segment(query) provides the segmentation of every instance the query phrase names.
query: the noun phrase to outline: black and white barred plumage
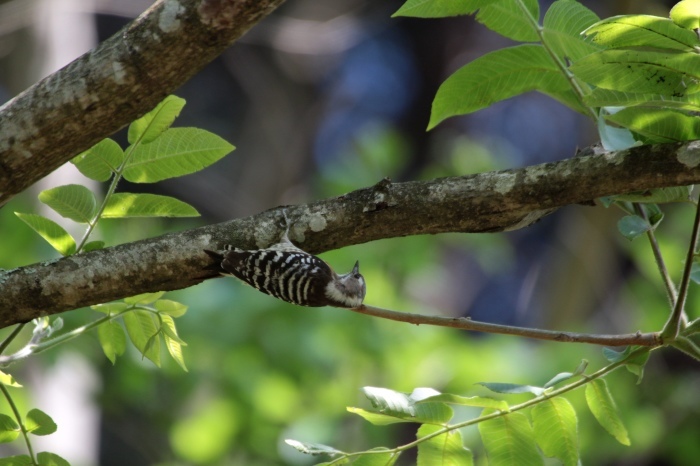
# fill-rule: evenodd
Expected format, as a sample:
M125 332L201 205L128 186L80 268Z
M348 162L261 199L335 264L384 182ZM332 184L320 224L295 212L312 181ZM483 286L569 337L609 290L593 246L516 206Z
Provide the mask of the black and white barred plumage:
M359 272L359 260L350 273L341 275L336 274L329 265L319 258L300 249L291 243L285 231L280 242L266 249L254 250L243 250L229 246L221 253L205 250L208 255L217 260L220 266L219 273L226 275L232 275L261 291L284 301L299 305L312 307L329 306L355 308L361 305L366 293L366 285L363 277Z

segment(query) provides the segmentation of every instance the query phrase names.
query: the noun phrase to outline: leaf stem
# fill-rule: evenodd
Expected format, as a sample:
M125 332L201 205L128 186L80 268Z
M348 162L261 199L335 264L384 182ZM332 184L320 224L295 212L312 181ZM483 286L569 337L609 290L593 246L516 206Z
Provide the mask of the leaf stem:
M525 402L509 407L508 411L498 411L490 414L454 424L444 426L443 428L409 443L397 447L392 449L372 450L358 452L348 453L337 458L326 464L332 465L350 457L374 454L400 453L409 449L417 446L421 443L451 431L507 415L512 412L519 411L539 403L547 399L555 397L564 394L603 376L626 364L626 363L642 354L654 350L644 346L633 351L625 358L621 360L610 364L589 375L582 375L581 379L571 383L559 389L550 391Z
M577 96L583 108L585 108L594 121L597 121L598 116L594 110L585 104L583 98L585 93L573 74L568 69L566 65L563 61L551 48L543 35L544 29L539 23L537 18L534 18L522 0L518 0L517 4L520 7L521 11L537 34L543 47L558 68L568 81L572 89Z
M26 321L25 323L21 323L16 326L8 337L0 344L0 355L6 350L9 345L18 335L26 325Z
M650 228L646 233L650 243L650 246L653 252L655 260L665 286L668 298L672 306L674 306L677 300L677 292L674 284L671 279L662 256L661 251L655 236L653 228ZM636 214L649 223L649 219L646 212L639 203L633 203Z
M585 343L608 346L616 346L635 345L651 347L662 346L662 341L658 332L646 333L639 332L628 334L611 335L601 334L589 334L538 329L503 325L474 321L469 318L464 318L432 316L394 311L366 305L362 305L358 308L349 309L350 311L381 318L420 325L431 325L490 333L515 335L524 337L551 341Z
M92 329L104 323L115 319L135 309L135 307L131 307L122 311L105 316L52 339L33 345L27 345L15 353L7 356L0 356L0 367L5 367L17 361L25 358L31 355L40 353L71 339L75 338Z
M37 463L28 433L24 424L21 416L9 392L4 384L0 383L0 389L8 402L14 414L15 418L24 438L32 465L37 466Z
M687 253L677 299L676 299L674 308L661 332L661 336L663 340L672 339L677 338L681 328L681 323L683 319L685 303L686 302L693 260L697 248L698 238L698 234L700 227L700 203L698 203Z

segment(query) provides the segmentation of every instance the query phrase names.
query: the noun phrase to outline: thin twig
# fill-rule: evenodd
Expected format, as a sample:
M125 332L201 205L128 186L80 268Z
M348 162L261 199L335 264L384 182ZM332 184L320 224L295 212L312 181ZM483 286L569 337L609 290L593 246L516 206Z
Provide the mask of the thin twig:
M684 308L687 296L694 255L695 255L698 241L698 235L700 224L700 201L697 206L691 237L690 239L683 272L676 302L672 312L661 333L662 340L677 338L680 330L684 312Z
M510 326L474 321L468 318L461 318L434 316L400 312L378 308L372 306L362 305L361 307L350 309L351 311L376 317L419 325L431 325L490 333L514 335L536 339L561 342L587 343L608 346L619 346L636 345L652 347L660 346L663 342L657 332L645 333L638 332L630 334L609 335L603 334L590 334L547 330Z
M20 323L14 328L12 332L0 345L0 355L6 350L9 345L18 335L26 325L26 323Z
M672 306L675 305L677 298L677 292L674 284L671 279L662 256L660 248L654 234L654 229L650 228L647 232L647 236L649 240L651 248L653 252L656 263L663 280L669 300ZM639 203L633 203L635 212L649 224L649 219L645 211Z
M12 398L4 384L0 384L0 390L4 395L13 412L22 434L25 440L32 465L36 465L37 464L34 453L28 433L21 416Z

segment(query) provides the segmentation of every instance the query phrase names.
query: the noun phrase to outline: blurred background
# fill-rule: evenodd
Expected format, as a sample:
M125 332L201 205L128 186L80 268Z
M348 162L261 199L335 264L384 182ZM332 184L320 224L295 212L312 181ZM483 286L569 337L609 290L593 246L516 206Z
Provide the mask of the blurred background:
M370 407L359 388L377 386L408 392L419 386L465 395L488 394L474 383L484 381L542 385L558 372L573 371L585 357L594 369L606 364L598 347L540 342L383 321L335 309L296 308L223 277L165 296L191 306L187 315L177 320L189 373L168 359L159 370L132 348L112 366L102 353L95 332L12 366L10 372L27 388L11 390L23 413L36 406L50 414L60 427L56 434L34 439L35 451L53 450L76 466L159 465L305 465L319 462L284 445L284 438L329 444L346 452L405 443L415 439L415 425L376 427L345 411L347 406ZM374 184L386 176L397 182L517 167L566 158L598 139L592 123L545 96L533 93L514 98L467 117L453 118L426 134L432 98L441 82L459 67L485 53L512 44L468 17L427 20L390 17L402 1L334 0L290 0L175 93L189 102L174 126L197 126L218 134L238 147L231 155L201 173L152 185L120 184L119 191L154 192L177 197L195 206L203 216L193 220L103 220L95 238L112 245L252 214L280 205L310 202ZM379 241L330 252L321 256L343 273L359 258L368 286L366 303L396 310L472 318L489 322L585 332L612 333L659 330L669 306L645 239L628 242L615 229L622 212L598 207L569 206L524 230L499 234L420 236ZM584 465L692 465L700 458L700 372L694 362L676 352L658 351L654 353L641 383L624 370L608 377L633 445L619 445L589 414L581 390L567 397L577 409ZM112 35L152 3L140 0L0 0L0 103L7 100ZM12 213L16 211L51 215L35 197L41 190L67 183L87 184L98 194L107 188L84 179L69 163L0 210L0 267L11 268L54 258L57 254ZM657 232L670 272L678 280L689 231L692 205L665 206L666 219ZM600 16L639 13L667 16L673 1L582 1ZM68 329L97 318L96 312L85 309L62 314ZM487 464L476 429L462 433L480 465ZM0 456L25 453L23 442L0 445ZM476 416L479 411L463 409L456 414L461 420ZM697 309L698 295L691 292L689 310ZM398 464L413 464L412 451ZM3 398L0 412L10 413ZM114 137L125 144L123 131ZM540 2L543 13L551 2Z

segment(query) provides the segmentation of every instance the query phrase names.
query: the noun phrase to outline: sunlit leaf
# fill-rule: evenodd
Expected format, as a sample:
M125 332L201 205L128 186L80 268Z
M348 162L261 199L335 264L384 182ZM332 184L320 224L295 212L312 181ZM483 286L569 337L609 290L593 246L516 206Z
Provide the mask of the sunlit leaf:
M543 465L544 461L536 445L533 430L526 416L518 412L514 412L478 423L478 427L489 461L489 466L512 466L514 461L517 457L517 464L533 466ZM486 409L482 415L492 414L492 410Z
M674 53L651 51L621 50L613 49L590 54L576 61L570 68L577 78L601 88L627 92L649 93L673 96L682 96L700 91L700 56L694 53Z
M585 390L585 397L590 410L601 425L614 437L622 444L629 446L630 442L627 431L620 417L618 408L609 391L605 380L601 379L596 379L588 383Z
M107 314L116 314L124 311L129 308L128 304L121 302L115 303L109 303L101 304L90 306L93 310Z
M586 30L584 34L590 37L593 42L611 48L636 47L651 47L684 51L692 51L694 47L700 45L698 38L692 31L679 27L669 19L650 15L622 15L604 19Z
M154 140L170 127L179 114L186 103L184 99L173 95L169 95L152 110L140 118L131 123L128 130L128 143L133 144L140 140L142 144L148 143Z
M670 17L673 22L682 27L691 30L695 30L700 28L700 0L682 0L673 7L670 12Z
M417 466L469 466L473 465L473 456L470 450L464 447L461 434L459 430L453 430L419 443L417 457ZM418 429L417 435L418 439L423 438L440 430L443 427L425 424Z
M160 339L158 335L158 330L150 313L145 311L136 310L124 314L123 319L131 341L134 345L144 356L152 361L156 366L160 367Z
M564 466L577 466L579 459L579 451L576 413L569 401L562 397L547 398L533 407L532 414L533 428L537 442L546 456L558 458Z
M60 253L64 256L72 255L76 250L77 246L71 235L62 227L53 221L40 215L34 214L27 214L15 212L18 217L35 231Z
M123 174L126 180L136 183L151 183L170 178L182 176L199 171L214 163L233 150L233 146L218 136L204 130L195 128L170 128L154 141L150 143L136 146Z
M683 142L700 138L700 124L696 115L673 109L662 108L632 107L621 110L614 114L605 116L605 119L629 129L645 138L650 142L662 143Z
M356 460L352 462L352 466L393 466L399 458L400 453L389 452L385 452L386 448L382 447L372 448L368 453L359 456Z
M153 303L154 306L159 312L167 314L175 318L181 317L187 312L188 306L178 302L170 300L164 299L159 299Z
M400 417L388 414L385 414L373 411L369 411L361 408L351 407L346 407L347 411L360 416L374 425L387 425L405 422L420 422L408 417Z
M50 207L63 217L73 220L80 223L89 223L95 214L97 207L97 203L94 195L87 187L80 185L70 184L42 191L38 196L39 200Z
M556 375L551 379L543 386L543 388L547 388L552 387L561 382L569 379L577 375L573 373L569 372L563 372Z
M27 414L24 423L26 430L37 436L42 436L49 435L56 432L57 428L56 424L50 416L44 412L38 409L31 409Z
M108 218L143 217L194 217L199 215L196 209L183 201L167 196L143 193L139 194L129 193L116 193L110 197L101 217Z
M2 371L0 371L0 384L2 384L6 386L18 388L22 387L22 385L17 382L12 375L6 373Z
M178 336L175 324L172 317L166 314L161 315L163 333L165 342L170 355L186 373L188 370L185 364L182 352L182 346L186 346L186 343Z
M101 141L91 148L72 159L72 162L83 175L94 180L103 182L109 180L116 171L122 162L125 154L117 142L108 138Z
M108 321L98 326L98 337L105 356L115 365L117 356L123 355L126 349L126 336L121 326L117 323L113 321Z
M162 290L161 292L147 293L141 294L123 299L125 303L134 305L137 304L145 305L153 303L166 293Z
M9 416L4 414L0 414L0 443L6 443L11 442L17 438L20 434L20 430L19 426L14 419Z

